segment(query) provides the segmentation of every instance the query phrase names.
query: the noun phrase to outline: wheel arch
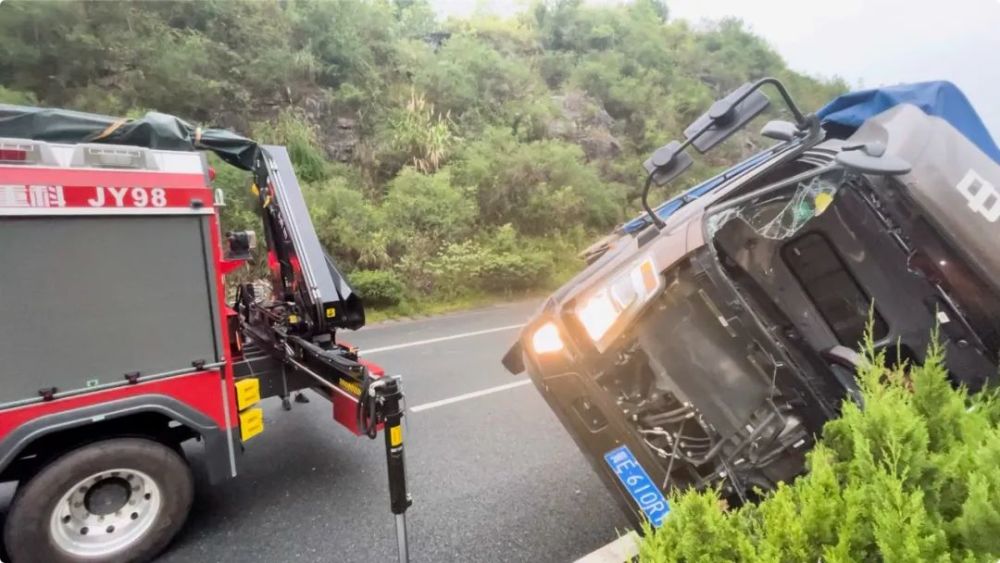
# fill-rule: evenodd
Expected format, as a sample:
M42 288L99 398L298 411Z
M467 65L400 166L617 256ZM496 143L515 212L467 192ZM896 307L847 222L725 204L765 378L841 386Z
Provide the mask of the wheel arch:
M129 436L149 438L178 448L180 441L195 437L202 439L205 451L203 462L210 481L217 482L236 474L235 446L228 433L207 415L173 397L157 394L144 394L40 416L18 426L0 441L0 482L25 477L24 473L30 474L52 459L71 449L108 438Z

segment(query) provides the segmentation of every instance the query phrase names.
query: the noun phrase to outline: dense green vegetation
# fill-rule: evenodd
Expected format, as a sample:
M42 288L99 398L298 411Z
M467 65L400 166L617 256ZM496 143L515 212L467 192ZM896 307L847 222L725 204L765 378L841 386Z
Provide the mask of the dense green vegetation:
M1000 395L990 390L971 397L949 384L941 347L933 345L923 366L887 368L884 355L874 354L869 343L866 366L858 373L863 393L863 409L853 402L845 403L841 417L826 424L821 442L808 454L809 473L789 485L785 483L758 504L727 511L714 491L674 495L672 510L663 527L647 537L641 546L641 560L651 562L749 561L776 562L820 561L831 562L878 561L895 562L996 561L1000 554L1000 425Z
M783 78L804 107L813 109L843 89L841 82L823 82L793 73L767 44L732 19L700 27L669 19L668 7L659 0L639 0L624 6L586 6L575 0L539 2L512 19L489 16L438 21L426 0L336 1L48 2L9 0L0 7L0 102L34 104L132 116L156 109L202 124L229 127L263 141L289 145L323 241L364 292L385 307L547 287L579 267L575 255L587 241L636 211L642 161L651 150L674 137L717 97L747 80L771 74ZM246 178L238 171L219 169L218 184L230 193L225 219L229 228L252 228L256 224L246 202ZM687 182L754 148L760 141L746 134L697 165Z

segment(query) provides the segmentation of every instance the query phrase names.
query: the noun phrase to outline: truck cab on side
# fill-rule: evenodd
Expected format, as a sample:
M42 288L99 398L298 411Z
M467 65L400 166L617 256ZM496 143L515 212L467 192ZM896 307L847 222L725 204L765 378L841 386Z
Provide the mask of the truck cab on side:
M802 115L780 87L796 123L769 123L764 132L780 142L626 225L590 252L592 264L548 299L503 361L512 372L525 371L634 522L660 526L670 511L665 495L673 488L718 488L731 503L739 504L804 472L805 453L843 402L855 398L859 346L869 325L874 347L896 361L921 362L937 327L952 382L975 391L996 382L1000 339L1000 268L995 247L1000 235L1000 152L963 96L949 83L927 83L846 95L815 115ZM687 141L668 144L646 163L651 181L674 178L691 162L683 150L690 145L703 153L767 106L752 91L775 80L765 79L722 99L685 133Z

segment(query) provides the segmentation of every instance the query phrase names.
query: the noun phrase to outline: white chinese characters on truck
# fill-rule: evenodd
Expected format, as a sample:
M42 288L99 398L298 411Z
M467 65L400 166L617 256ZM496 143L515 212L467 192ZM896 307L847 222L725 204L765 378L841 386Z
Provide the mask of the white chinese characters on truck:
M973 170L968 171L956 188L966 199L971 210L985 217L987 221L994 223L1000 220L1000 192L991 184Z
M42 185L0 185L0 207L34 207L38 208L65 207L66 205L62 186Z

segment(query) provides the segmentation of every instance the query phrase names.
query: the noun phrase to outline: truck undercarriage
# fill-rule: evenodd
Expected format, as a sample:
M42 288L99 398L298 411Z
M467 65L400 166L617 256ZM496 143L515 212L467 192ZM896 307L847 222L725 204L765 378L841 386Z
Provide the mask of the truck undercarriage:
M989 351L1000 349L996 324L1000 311L971 272L957 271L956 283L981 290L956 296L931 281L940 273L926 269L931 264L951 264L954 272L962 265L939 239L935 260L927 259L904 242L915 238L909 228L900 228L882 211L892 204L879 199L871 184L861 177L839 185L823 185L823 175L789 185L784 193L770 190L742 205L719 210L707 222L717 224L712 247L702 249L669 274L664 292L637 321L617 362L597 379L604 392L612 395L635 436L654 452L671 486L702 488L723 481L725 493L744 501L756 486L768 490L802 472L803 457L826 420L835 415L840 401L858 390L853 377L867 326L877 351L885 351L889 362L921 362L935 328L941 325L952 380L976 391L997 366ZM807 199L837 192L821 214L797 225L794 216ZM980 331L971 326L969 311L979 317Z

